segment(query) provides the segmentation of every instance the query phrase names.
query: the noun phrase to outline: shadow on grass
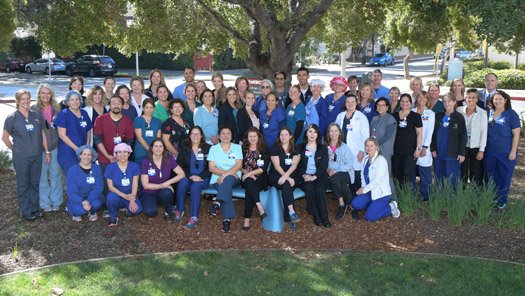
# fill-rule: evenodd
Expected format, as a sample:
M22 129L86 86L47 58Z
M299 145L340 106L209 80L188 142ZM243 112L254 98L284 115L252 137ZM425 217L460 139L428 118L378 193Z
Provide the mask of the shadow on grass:
M66 295L240 295L252 294L287 295L474 295L519 295L525 291L525 265L468 258L455 258L440 256L424 256L393 253L339 252L233 251L203 252L137 256L130 258L71 264L0 277L0 295L19 295L50 294L55 287L61 288Z

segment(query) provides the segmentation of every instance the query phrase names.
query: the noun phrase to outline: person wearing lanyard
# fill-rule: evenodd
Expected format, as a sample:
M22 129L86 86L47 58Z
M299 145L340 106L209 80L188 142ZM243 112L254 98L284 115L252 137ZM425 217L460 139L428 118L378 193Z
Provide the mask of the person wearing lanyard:
M242 106L241 100L239 95L237 91L234 87L228 87L226 91L226 102L222 103L219 109L218 126L228 126L232 132L232 141L237 144L241 140L238 132L237 119L237 114ZM246 82L242 82L243 84ZM243 79L240 80L244 81Z
M359 91L358 97L359 101L359 110L365 115L368 120L369 124L370 123L374 116L378 115L377 114L375 107L375 103L374 99L372 95L373 90L372 86L368 83L363 83Z
M37 101L35 105L31 106L31 110L41 113L44 117L46 121L45 127L43 131L46 136L49 150L51 153L51 161L46 164L46 154L42 151L42 169L40 177L39 190L39 203L44 212L58 211L63 202L62 181L62 172L58 160L58 133L56 128L53 123L56 116L61 110L59 105L55 98L55 94L53 89L47 82L39 85L37 92Z
M142 113L142 102L149 97L144 94L144 82L142 78L138 77L133 77L130 81L131 94L130 99L130 104L135 108L137 115Z
M49 164L51 160L51 153L48 148L47 138L44 132L45 120L41 113L30 110L31 96L30 91L21 89L17 91L15 95L17 111L7 116L4 125L2 139L4 143L12 152L12 159L16 174L17 197L21 214L28 221L33 221L44 216L39 210L37 204L39 196L39 183L42 166L42 151L45 151L45 163Z
M177 161L180 167L184 170L185 176L178 184L176 193L177 201L177 210L175 213L175 219L177 222L181 221L185 211L186 192L190 191L190 210L189 214L190 218L188 223L184 227L191 230L197 226L202 190L208 188L211 175L208 168L208 163L207 159L209 154L210 145L205 142L203 130L197 125L190 130L190 136L186 141L184 146L180 149Z
M244 107L240 108L236 116L237 125L239 133L240 140L245 138L247 131L250 127L254 127L258 129L260 128L260 114L258 110L254 111L253 107L256 99L255 95L252 91L248 90L245 93L245 102ZM263 108L263 112L265 111Z
M142 112L143 112L142 116L135 118L134 122L135 136L136 140L134 144L134 154L135 162L140 165L147 155L151 144L154 139L161 137L161 122L157 119L152 117L153 112L155 104L153 99L149 98L143 101Z
M215 217L221 208L223 223L222 231L227 234L230 230L231 220L236 214L232 198L232 190L240 185L241 172L243 156L241 146L232 142L232 138L233 132L231 128L227 126L221 126L219 129L220 143L211 147L208 157L209 166L209 170L212 174L210 183L218 192L217 199L212 205L208 212Z
M173 209L173 198L174 194L173 185L185 177L183 169L179 166L174 158L168 156L161 138L157 137L151 143L151 147L148 151L148 156L141 162L141 182L143 189L140 195L140 200L143 207L143 213L148 217L155 217L157 214L157 204L160 203L164 206L164 219L169 223L173 222L174 218Z
M361 112L357 110L357 99L354 95L350 95L346 97L345 106L345 110L338 115L335 122L338 124L342 131L343 140L350 148L352 153L356 158L353 164L354 172L354 181L351 187L352 192L356 192L361 186L360 176L363 163L362 162L365 155L364 142L370 135L369 123L366 116Z
M485 150L484 165L485 177L486 181L492 179L495 184L498 196L497 205L501 210L506 206L513 173L517 162L517 151L519 142L520 128L520 120L518 114L512 109L510 96L505 92L497 89L490 99L488 106L490 107L488 123L489 122L487 142L487 146Z
M353 209L360 211L365 210L365 218L367 221L374 222L389 216L397 218L401 215L396 201L391 200L391 196L389 176L387 161L383 156L379 154L379 148L376 138L368 138L365 143L367 155L364 160L365 165L361 175L362 182L363 186L357 191L357 195L353 200L351 204Z
M105 107L109 104L109 99L107 99L103 88L97 85L95 85L88 91L88 95L85 101L86 107L83 108L87 113L92 123L94 123L96 119L100 115L101 115L106 113L110 111ZM90 143L94 146L93 135L93 129L89 133Z
M155 108L154 112L152 116L157 119L162 123L170 117L168 108L169 94L170 94L168 89L167 86L163 85L159 85L157 88L157 94L156 98L158 99L155 104Z
M261 130L267 147L272 147L276 141L278 136L279 130L286 125L286 119L284 110L278 106L277 96L273 93L267 94L266 103L266 109L260 115Z
M219 140L218 133L218 119L219 113L218 109L213 106L215 100L214 96L214 92L210 90L205 90L201 95L200 101L204 104L196 109L195 108L194 119L195 126L201 127L204 132L205 142L210 145L217 144Z
M464 183L473 182L480 186L483 186L483 167L482 162L487 141L488 121L486 111L477 105L478 99L478 94L477 89L472 88L467 90L466 95L466 105L457 108L457 110L465 118L467 130L467 139L465 160L461 165L461 176Z
M305 193L307 201L307 206L308 212L312 215L316 226L322 226L329 228L333 225L329 222L326 200L326 190L328 186L327 170L328 168L328 151L326 146L322 144L320 129L314 123L307 127L305 135L304 143L299 145L299 151L301 156L301 160L299 166L299 174L301 177L301 187Z
M250 228L250 223L253 207L256 206L258 210L260 219L262 220L267 217L267 215L260 201L260 192L265 191L268 186L267 170L269 165L270 159L269 153L263 140L262 135L258 129L254 127L250 127L247 132L242 144L243 152L243 158L242 175L241 179L242 183L242 187L246 190L244 214L244 221L243 230L247 232Z
M433 162L431 153L429 153L429 148L431 144L435 125L435 114L430 108L430 100L426 91L421 91L416 100L416 105L411 111L418 113L421 117L423 126L422 131L422 148L419 157L416 162L416 168L420 178L420 193L423 201L428 201L429 195L429 189L432 184L432 164ZM412 179L413 188L416 188L416 172L413 172Z
M460 176L460 165L465 159L465 149L467 141L467 134L465 121L464 117L455 110L456 104L456 96L452 93L448 93L442 98L445 106L445 112L441 112L436 115L436 123L431 148L432 154L435 159L435 176L437 181L444 181L445 178L449 178L451 183L455 188Z
M70 90L66 95L64 102L68 104L68 108L61 111L57 116L55 120L55 124L57 127L59 137L58 148L58 160L62 168L64 175L67 175L69 169L78 162L75 151L81 146L86 144L90 145L91 140L87 133L94 127L86 111L80 108L82 97L80 93L74 90Z
M272 82L268 79L263 79L262 81L261 79L260 90L260 95L256 98L254 103L252 106L252 110L255 112L259 113L263 112L266 107L265 101L267 96L269 93L274 91L274 86ZM246 98L246 93L245 96Z
M288 106L285 113L286 115L286 123L288 127L292 130L293 135L296 140L296 144L301 144L303 139L304 133L304 125L306 117L306 110L305 106L302 102L300 97L301 93L300 86L294 85L289 88L289 95L291 102Z
M89 145L82 145L75 151L80 162L71 167L68 173L66 180L67 205L66 209L72 217L73 221L78 222L82 222L82 216L88 214L88 221L96 221L98 217L96 212L101 208L105 200L103 193L104 182L101 169L95 162L98 156L95 150Z
M117 161L108 165L104 175L107 181L109 192L107 196L106 204L109 211L110 219L108 226L111 227L117 226L118 223L117 210L124 207L127 209L126 214L126 218L130 218L134 215L139 214L142 210L142 206L140 201L137 197L138 186L140 173L140 166L134 162L128 160L132 151L131 147L125 143L120 143L114 147L114 151Z
M400 103L401 107L400 111L393 114L397 124L396 138L394 144L394 153L392 159L392 169L393 175L402 186L405 186L411 182L411 177L416 168L416 161L419 157L422 146L422 130L423 124L420 115L415 112L411 111L412 98L409 94L405 93L400 96Z
M297 228L296 223L300 221L300 219L294 209L294 200L293 191L299 183L300 177L298 173L298 167L300 160L300 155L298 150L294 145L294 140L292 132L289 127L282 127L279 132L278 139L272 147L270 151L272 166L270 167L269 178L270 185L275 187L282 192L283 210L284 221L289 223L291 229L294 230Z
M306 125L315 124L320 127L322 134L326 129L326 128L329 123L327 119L328 112L328 108L324 108L325 100L321 95L322 91L324 90L325 84L322 80L318 79L313 79L310 83L311 87L312 95L306 102Z
M178 155L178 151L183 144L185 139L188 137L190 127L186 121L182 117L184 110L184 102L180 99L176 99L170 100L168 105L171 115L162 125L161 129L162 133L162 138L166 146L165 149L175 157Z
M330 87L335 93L330 94L325 97L325 105L321 106L324 110L320 112L326 114L326 120L320 120L321 123L320 127L323 137L326 132L326 128L328 124L334 122L339 114L341 113L346 100L345 92L348 86L347 80L340 76L335 76L330 82Z
M334 197L338 199L339 205L336 215L336 219L340 220L344 218L349 204L353 195L350 190L350 186L353 182L355 176L354 173L353 165L355 158L350 149L343 141L342 131L337 123L331 123L328 128L326 139L329 160L327 172Z
M194 112L196 108L202 105L201 103L197 101L198 96L197 95L197 89L195 85L193 84L187 84L184 91L186 96L186 100L184 102L184 111L182 115L183 118L185 122L187 122L190 127L194 127Z

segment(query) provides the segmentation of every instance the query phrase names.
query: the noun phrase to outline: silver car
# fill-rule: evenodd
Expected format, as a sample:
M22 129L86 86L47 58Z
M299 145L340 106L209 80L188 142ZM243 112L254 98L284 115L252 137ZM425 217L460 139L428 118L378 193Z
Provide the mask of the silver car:
M26 73L30 74L34 72L41 72L45 74L49 74L49 68L51 65L51 73L62 72L64 72L66 64L61 60L57 58L53 58L51 59L51 63L49 63L49 60L45 58L42 58L27 64L25 68Z

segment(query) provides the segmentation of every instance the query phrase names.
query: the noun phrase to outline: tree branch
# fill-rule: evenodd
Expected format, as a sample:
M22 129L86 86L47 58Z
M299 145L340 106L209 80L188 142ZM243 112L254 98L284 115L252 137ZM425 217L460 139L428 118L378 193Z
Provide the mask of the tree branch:
M321 0L318 5L305 15L301 15L298 19L299 20L293 27L294 29L287 38L288 43L292 46L300 46L300 44L310 29L319 21L321 17L323 17L330 7L335 0Z
M288 0L288 2L289 12L292 14L298 15L302 14L307 6L308 1L306 0Z
M219 16L216 11L215 11L206 5L203 0L196 0L196 1L202 8L216 23L220 28L231 34L234 39L248 46L249 45L249 41L241 35L241 33L233 28L228 24L223 21ZM227 2L251 2L249 1L231 1L231 0Z

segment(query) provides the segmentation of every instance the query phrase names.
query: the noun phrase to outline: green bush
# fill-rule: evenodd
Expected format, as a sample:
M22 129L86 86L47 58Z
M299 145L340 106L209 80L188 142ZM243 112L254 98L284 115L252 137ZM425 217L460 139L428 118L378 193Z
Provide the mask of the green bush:
M511 63L510 63L506 61L496 61L498 62L489 61L488 63L488 67L494 69L498 70L511 69L512 67Z
M480 70L470 73L469 75L465 75L464 82L469 87L476 87L480 88L484 87L484 77L487 73L491 72L495 73L498 77L498 87L504 89L525 89L525 71L511 69L503 70L496 70L489 68L484 69Z
M487 223L493 212L494 205L494 201L497 196L494 182L490 179L489 183L484 186L479 186L475 184L470 184L474 189L477 194L475 199L473 200L474 218L475 223L479 225Z
M468 218L469 218L473 203L477 193L474 187L464 185L460 180L456 186L456 193L448 195L447 203L448 207L448 211L447 216L448 222L453 225L460 225Z
M523 64L518 64L517 68L518 70L522 70L525 71L525 63L521 63Z
M440 220L442 212L447 210L447 203L449 196L455 197L455 193L450 182L449 182L447 178L444 182L437 182L430 188L429 195L429 199L428 212L432 220L435 221Z
M12 161L7 150L0 150L0 171L7 171L12 165Z
M413 190L411 184L400 184L396 182L396 192L398 197L399 203L399 207L403 215L410 216L413 214L416 209L420 206L420 202Z

